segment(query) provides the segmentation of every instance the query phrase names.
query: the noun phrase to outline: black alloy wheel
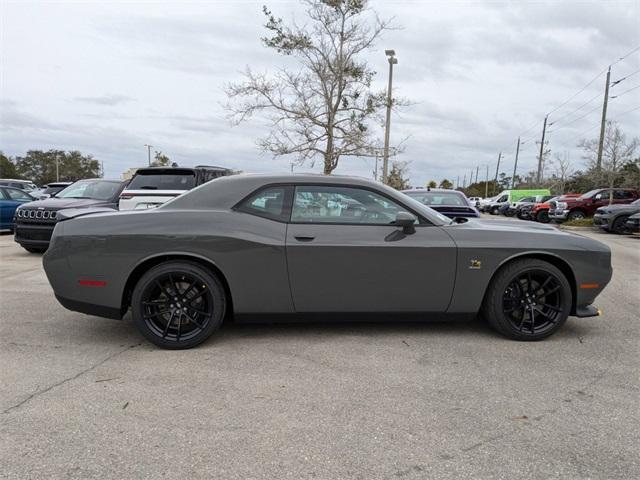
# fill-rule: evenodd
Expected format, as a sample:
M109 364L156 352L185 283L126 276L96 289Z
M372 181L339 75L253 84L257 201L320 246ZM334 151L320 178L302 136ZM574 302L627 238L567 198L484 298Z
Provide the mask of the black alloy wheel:
M548 210L541 210L537 213L535 218L538 222L543 223L549 223L550 221L549 214Z
M622 215L615 219L610 230L617 234L625 234L630 233L630 231L626 224L629 217L630 216Z
M492 281L483 304L483 313L493 328L511 338L521 340L539 340L547 337L559 329L567 319L571 308L571 289L565 276L559 269L547 262L535 259L525 259L514 261L501 269Z
M226 306L224 289L218 279L209 271L194 263L186 262L169 262L158 265L147 272L136 285L132 298L132 306L134 322L143 335L151 342L163 348L176 349L190 348L204 341L219 327L223 320Z

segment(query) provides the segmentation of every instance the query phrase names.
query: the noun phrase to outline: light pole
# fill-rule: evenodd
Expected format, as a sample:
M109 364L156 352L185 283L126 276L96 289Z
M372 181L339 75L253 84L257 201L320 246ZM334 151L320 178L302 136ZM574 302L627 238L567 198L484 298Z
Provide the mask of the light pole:
M147 147L148 155L148 165L151 166L151 157L150 152L153 145L146 144L143 146Z
M388 58L389 66L389 77L388 81L387 104L384 145L383 160L383 176L382 180L385 185L387 183L388 175L389 140L390 132L390 124L392 100L392 89L393 69L393 65L397 64L398 60L395 56L395 51L391 49L392 50L385 50L385 54Z

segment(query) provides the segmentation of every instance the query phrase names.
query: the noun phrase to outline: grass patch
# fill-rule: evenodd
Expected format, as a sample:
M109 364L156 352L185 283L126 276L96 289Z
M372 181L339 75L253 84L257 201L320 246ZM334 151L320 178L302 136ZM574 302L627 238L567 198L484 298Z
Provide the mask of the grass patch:
M593 218L585 218L583 219L578 219L567 221L563 223L564 226L583 227L592 227L593 225Z

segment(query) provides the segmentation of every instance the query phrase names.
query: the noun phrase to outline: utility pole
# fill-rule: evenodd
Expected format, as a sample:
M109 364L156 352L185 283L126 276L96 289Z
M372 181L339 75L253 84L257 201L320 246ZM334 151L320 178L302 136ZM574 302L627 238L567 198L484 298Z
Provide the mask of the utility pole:
M475 178L476 182L475 181L476 185L478 182L478 178L479 166L477 166L476 171L476 176Z
M459 188L459 174L456 179L456 189Z
M469 185L470 186L472 185L473 181L473 169L472 169L470 174Z
M463 181L463 188L466 188L466 174L464 174Z
M485 197L483 198L487 198L488 196L488 188L489 170L489 166L487 163L486 168L486 172L485 191Z
M494 195L496 194L497 182L498 177L499 169L501 158L502 153L500 151L498 158L496 169L495 177L494 182L494 187L492 192Z
M59 156L57 152L56 152L55 156L56 168L56 181L59 182Z
M521 142L520 141L520 137L518 137L517 143L517 147L515 159L514 170L512 178L512 182L511 187L513 189L515 185L515 180L517 168L520 146ZM545 126L546 124L546 117L545 119Z
M544 121L540 149L540 154L539 154L537 174L536 183L540 184L541 179L542 165L544 153L545 138L546 130L548 115L546 115ZM515 178L515 172L514 175Z
M104 178L104 160L102 160L101 163L101 177Z
M146 144L143 146L147 147L148 153L148 165L151 166L151 157L150 152L153 145L150 145Z
M395 51L391 49L392 50L385 50L385 54L388 58L389 66L389 76L388 81L387 102L386 119L385 130L384 150L383 159L383 176L382 180L383 184L387 184L388 176L389 141L390 133L391 108L392 106L392 91L393 69L393 65L397 64L398 60L395 56Z
M598 149L596 168L599 178L599 173L601 169L603 148L606 125L606 118L608 102L610 81L611 66L609 66L606 77L606 81L605 90L602 113L601 125L599 142Z

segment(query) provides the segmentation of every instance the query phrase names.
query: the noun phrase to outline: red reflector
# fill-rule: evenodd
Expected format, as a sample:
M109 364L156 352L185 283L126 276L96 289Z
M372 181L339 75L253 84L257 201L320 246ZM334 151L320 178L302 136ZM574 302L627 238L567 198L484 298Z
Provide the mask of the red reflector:
M79 282L78 282L81 286L98 287L103 287L107 285L107 281L95 280L79 280Z
M580 288L583 289L594 289L599 288L599 284L595 283L583 283L585 284L580 284Z

